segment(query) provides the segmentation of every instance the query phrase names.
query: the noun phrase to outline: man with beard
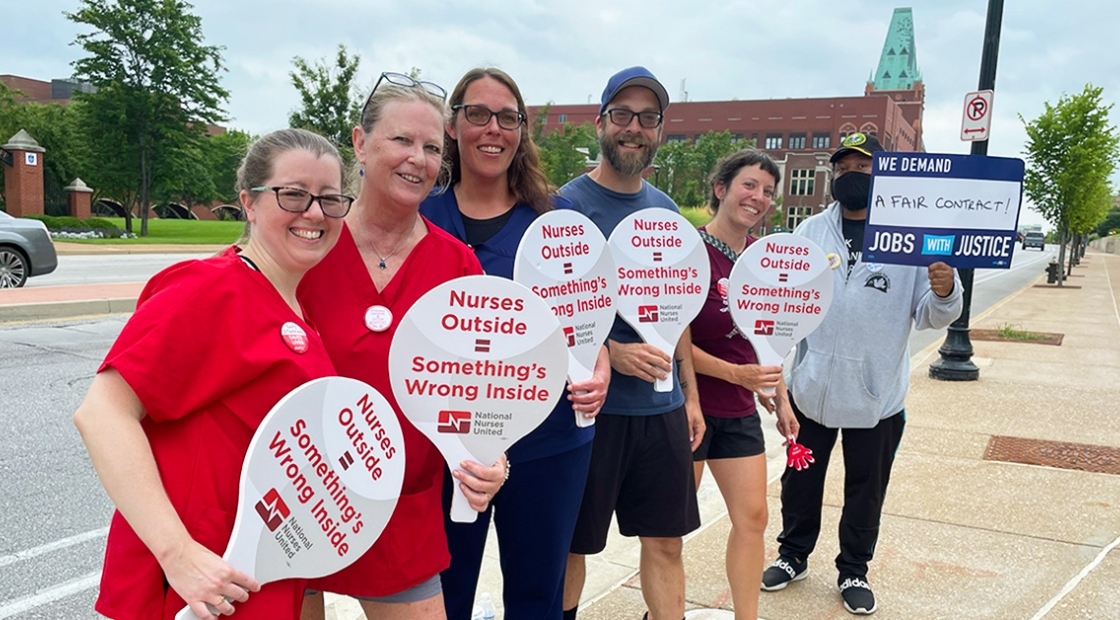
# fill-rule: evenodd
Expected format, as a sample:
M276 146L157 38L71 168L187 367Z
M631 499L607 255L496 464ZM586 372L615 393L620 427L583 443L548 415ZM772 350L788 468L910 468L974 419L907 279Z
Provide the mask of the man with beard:
M640 537L642 593L649 610L648 620L679 620L684 614L684 573L681 555L683 536L700 526L690 455L703 437L704 427L692 364L690 335L686 329L676 347L673 360L655 347L644 343L633 329L617 316L608 341L612 371L607 397L597 420L591 464L567 566L563 603L565 620L574 619L585 579L585 555L600 553L605 547L612 513L616 514L622 535ZM599 117L595 121L600 141L601 161L595 169L563 186L560 192L595 223L607 237L621 220L638 210L652 207L679 210L672 199L646 182L641 175L652 163L660 138L660 128L669 97L665 89L647 69L635 66L613 75L603 92ZM653 381L674 376L672 392L655 392Z
M839 526L840 552L835 561L839 573L838 584L845 608L852 614L874 614L877 606L866 575L879 533L881 511L895 454L905 425L904 399L908 389L910 325L923 329L942 329L956 319L962 311L961 286L952 268L940 261L925 268L861 262L873 152L884 150L875 136L856 132L846 137L831 158L833 166L832 196L836 199L825 211L804 221L794 232L815 241L827 254L834 271L834 299L820 326L797 346L795 358L786 377L793 411L800 424L799 442L811 450L816 463L800 471L787 466L782 478L782 529L778 559L764 572L761 589L774 592L808 576L808 559L819 536L825 477L838 431L843 428L844 502Z

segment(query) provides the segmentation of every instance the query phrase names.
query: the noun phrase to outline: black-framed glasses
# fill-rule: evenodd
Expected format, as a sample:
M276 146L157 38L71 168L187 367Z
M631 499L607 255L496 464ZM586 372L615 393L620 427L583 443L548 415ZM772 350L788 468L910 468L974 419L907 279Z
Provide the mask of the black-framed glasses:
M489 124L491 118L496 116L500 128L508 130L517 130L527 119L521 111L505 109L495 112L482 105L476 104L459 104L452 106L452 110L456 112L463 110L465 119L473 125L482 126Z
M611 122L615 125L624 127L629 125L634 117L637 116L641 127L648 128L656 128L661 124L663 117L662 113L650 111L636 112L623 108L613 108L603 112L603 114L609 117Z
M392 72L383 72L380 76L371 93L375 92L382 81L386 81L397 86L408 87L418 87L446 101L447 93L445 89L435 83L417 80L408 75Z
M441 99L441 101L446 102L447 94L446 90L442 87L432 82L416 80L410 76L404 74L392 72L383 72L380 76L362 108L359 119L364 118L366 110L373 96L377 89L383 81L402 87L421 88L425 91Z
M275 191L278 206L283 210L294 213L302 213L307 211L315 201L319 202L321 210L325 216L335 218L342 218L347 215L355 198L341 194L332 194L316 195L299 188L280 186L262 186L251 188L251 191L258 192L269 190Z

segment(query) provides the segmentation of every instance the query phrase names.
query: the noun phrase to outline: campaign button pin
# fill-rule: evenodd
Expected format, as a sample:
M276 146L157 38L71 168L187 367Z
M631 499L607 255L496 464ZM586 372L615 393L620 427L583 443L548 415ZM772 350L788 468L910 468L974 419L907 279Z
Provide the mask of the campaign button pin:
M826 257L828 261L829 265L831 269L838 269L841 265L841 259L839 255L835 253L829 253Z
M729 282L728 278L720 278L717 282L717 290L721 297L726 300L728 296L728 292Z
M286 345L293 351L299 354L305 353L308 349L308 341L306 333L300 326L293 322L286 322L281 329L281 336Z
M367 309L364 317L364 321L367 328L374 332L382 332L388 329L392 322L393 317L391 311L386 307L379 305L375 305Z
M866 265L869 272L876 273L882 270L884 265L879 263L870 263Z

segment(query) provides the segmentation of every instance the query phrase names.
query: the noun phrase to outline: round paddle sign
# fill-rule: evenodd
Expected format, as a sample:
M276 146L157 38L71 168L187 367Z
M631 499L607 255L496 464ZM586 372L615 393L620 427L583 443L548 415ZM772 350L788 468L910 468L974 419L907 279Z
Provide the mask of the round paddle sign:
M559 323L546 303L527 288L509 279L491 276L467 276L444 283L419 298L402 319L390 348L389 367L393 392L405 417L440 450L450 467L456 470L461 462L469 459L489 466L496 462L502 453L546 419L564 389L568 365L567 345ZM472 522L478 517L456 484L450 517L456 522Z
M780 365L793 346L808 335L820 324L831 302L833 290L833 276L828 258L816 244L801 236L783 233L770 235L755 242L742 253L732 270L729 283L729 302L732 317L738 329L754 346L760 365Z
M621 221L610 236L609 245L615 260L618 285L616 299L619 315L649 344L672 356L681 335L702 308L708 291L710 268L707 252L697 231L684 217L669 209L647 208L632 214ZM670 378L655 383L655 391L670 392L674 381Z
M617 283L613 259L606 247L606 240L596 225L584 215L574 210L552 210L537 218L527 230L520 243L514 265L514 280L528 287L546 302L559 321L568 347L569 361L568 378L574 383L591 379L600 349L610 332L616 312L613 298ZM575 418L577 426L594 425L594 418L589 419L577 412Z
M397 504L404 479L405 458L402 428L391 406L377 390L358 380L329 376L305 383L282 398L263 419L251 442L242 468L238 509L231 538L224 555L225 561L264 584L287 578L312 578L332 574L356 561L372 546L384 529ZM175 616L179 620L198 619L188 607Z

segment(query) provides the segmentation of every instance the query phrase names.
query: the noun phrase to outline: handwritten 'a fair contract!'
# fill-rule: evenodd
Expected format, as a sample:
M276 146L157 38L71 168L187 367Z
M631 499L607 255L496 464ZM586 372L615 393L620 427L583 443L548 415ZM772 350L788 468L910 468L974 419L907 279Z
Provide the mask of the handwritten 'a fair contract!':
M605 238L597 226L583 214L569 209L557 209L540 216L528 228L519 245L514 266L514 280L528 287L545 301L560 322L567 342L569 357L568 377L574 383L590 380L602 345L609 335L616 312L614 297L617 285L614 263ZM575 412L576 426L584 427L593 424L595 420Z
M645 341L672 357L678 341L686 328L701 310L707 295L710 281L710 265L706 249L696 229L680 214L664 208L648 208L636 212L625 218L616 226L609 239L609 245L615 260L618 282L618 313ZM673 379L655 381L655 391L667 392L672 390Z
M282 398L263 419L251 441L242 467L239 500L233 531L223 558L232 566L257 579L262 584L289 578L312 578L332 574L356 561L371 547L383 531L397 505L404 478L405 464L404 442L400 422L387 400L375 389L360 381L341 377L327 377L307 382ZM177 620L198 620L188 607L175 616Z
M790 234L773 234L756 241L741 254L730 275L728 298L732 318L738 330L752 343L760 365L780 365L793 346L818 327L831 303L834 283L832 270L824 251L808 238Z
M1021 159L968 155L880 152L874 154L869 209L862 259L866 263L925 265L941 261L958 268L1010 268L1015 243L1025 165Z
M470 276L449 281L425 293L405 314L390 346L389 369L392 389L404 416L440 450L451 469L458 469L462 461L471 460L492 467L504 451L545 421L564 389L568 370L568 351L561 327L548 305L526 287L511 280L493 276ZM474 522L478 516L455 484L450 517L457 522Z

